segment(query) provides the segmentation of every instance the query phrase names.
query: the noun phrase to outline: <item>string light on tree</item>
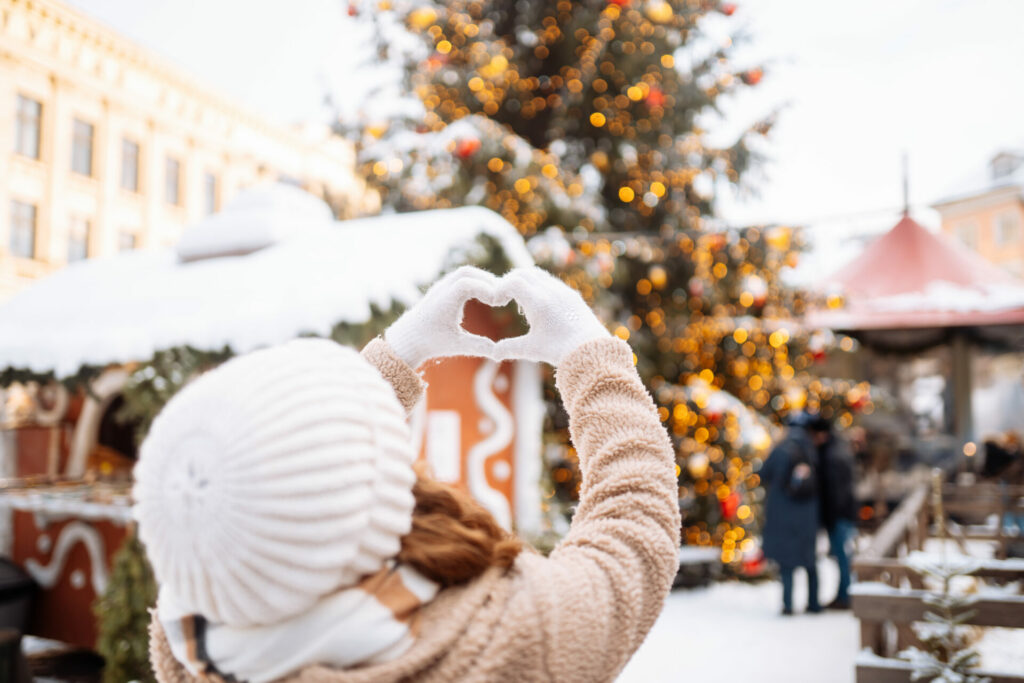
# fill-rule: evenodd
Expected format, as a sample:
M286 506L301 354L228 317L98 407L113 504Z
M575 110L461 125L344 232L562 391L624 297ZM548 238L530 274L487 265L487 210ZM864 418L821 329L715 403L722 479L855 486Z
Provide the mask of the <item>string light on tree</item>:
M710 52L690 49L702 41L702 22L710 12L732 17L736 4L685 0L517 0L453 0L443 3L394 4L400 23L420 37L425 50L407 66L405 88L423 103L424 117L376 136L356 130L367 173L392 209L408 210L478 203L499 212L527 237L537 259L579 290L636 353L638 369L652 392L676 447L686 543L722 546L723 560L739 563L759 520L758 468L772 441L766 425L801 404L847 415L846 392L815 381L809 335L794 324L807 302L782 284L779 272L795 263L800 246L799 233L787 227L713 230L713 196L724 185L741 185L754 159L750 142L770 132L772 117L758 121L728 146L714 146L697 121L714 109L719 96L761 83L765 71L755 64L735 69L730 61L732 40L716 40ZM574 452L559 460L554 497L572 493L579 484ZM389 155L403 156L402 172L375 173ZM566 440L564 415L552 409L549 428ZM729 410L718 404L718 395L735 397ZM419 130L421 145L409 145L409 130Z

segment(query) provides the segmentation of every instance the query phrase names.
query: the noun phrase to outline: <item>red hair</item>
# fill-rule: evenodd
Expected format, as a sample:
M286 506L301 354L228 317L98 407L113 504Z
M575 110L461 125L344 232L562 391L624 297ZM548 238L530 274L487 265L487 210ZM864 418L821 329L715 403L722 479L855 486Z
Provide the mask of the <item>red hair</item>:
M410 532L403 537L401 549L397 557L398 561L414 567L419 573L445 587L470 581L492 566L510 568L522 548L522 542L499 525L491 514L465 492L419 474L413 492L416 502Z

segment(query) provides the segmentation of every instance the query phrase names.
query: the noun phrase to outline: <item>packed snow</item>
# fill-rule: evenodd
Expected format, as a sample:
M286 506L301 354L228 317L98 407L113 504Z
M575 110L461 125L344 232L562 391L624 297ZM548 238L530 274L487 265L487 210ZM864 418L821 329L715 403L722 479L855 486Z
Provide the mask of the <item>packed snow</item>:
M806 575L801 571L795 572L794 603L796 615L781 617L781 585L777 580L758 583L725 582L698 589L672 591L662 613L646 639L618 679L618 683L674 683L680 681L698 681L702 683L731 683L748 680L770 683L854 683L856 661L884 662L896 667L900 664L860 650L859 622L850 611L828 611L818 614L806 614ZM981 667L989 671L1024 673L1024 629L984 628L972 645L981 653ZM838 569L833 559L821 558L818 563L821 602L830 601L838 586ZM1021 560L995 561L984 556L991 553L991 544L970 548L979 552L978 566L1018 567ZM919 554L917 562L949 556L933 538L926 547L930 555ZM900 591L885 584L855 583L851 592Z
M175 250L139 251L74 264L30 286L0 308L0 368L10 367L67 376L86 366L148 359L157 350L186 345L210 351L228 346L238 353L281 342L302 334L327 335L338 322L361 323L370 320L373 306L388 310L394 302L409 306L420 298L423 289L449 267L486 257L477 239L486 234L496 240L513 266L529 266L534 262L514 227L491 210L475 207L391 215L340 222L328 221L310 200L277 194L271 198L249 197L237 202L204 232L188 231L181 256ZM285 225L263 223L249 234L243 229L265 208L264 219Z
M295 235L330 227L334 222L333 213L324 202L299 188L282 184L274 184L244 191L226 206L224 211L211 215L186 229L176 246L176 251L182 262L220 256L243 255L295 237Z
M938 311L959 312L992 312L1018 308L1024 305L1024 287L997 283L986 285L980 289L962 286L955 283L940 281L932 281L923 291L876 298L870 303L877 311L896 312Z
M797 615L781 617L781 584L775 581L753 584L733 582L716 584L706 588L674 591L667 600L663 612L645 641L618 679L619 683L673 683L681 681L708 683L733 683L737 681L760 681L766 683L852 683L854 679L854 662L859 649L859 623L849 611L806 614L806 576L798 570L795 581L794 598ZM839 583L835 562L822 560L819 564L820 595L823 602L831 600Z

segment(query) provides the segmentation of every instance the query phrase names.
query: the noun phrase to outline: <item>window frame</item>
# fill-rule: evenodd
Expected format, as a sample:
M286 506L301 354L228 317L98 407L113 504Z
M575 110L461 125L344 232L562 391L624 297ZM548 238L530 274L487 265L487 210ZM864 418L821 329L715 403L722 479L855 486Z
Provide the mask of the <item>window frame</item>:
M998 215L995 222L995 237L994 242L997 247L1002 247L1011 246L1020 243L1021 239L1021 222L1019 216L1013 212L1005 212ZM1012 230L1012 235L1007 236L1007 226Z
M66 259L68 263L72 263L89 258L89 244L92 231L92 220L81 216L72 216L69 222L67 238ZM71 245L79 243L76 237L76 227L84 225L84 235L82 235L81 244L82 249L80 255L73 254Z
M20 156L38 161L41 157L42 143L43 102L29 96L17 92L16 99L14 152ZM27 138L26 132L29 128L33 129L34 134L31 141L32 151L24 149L24 144ZM30 115L25 109L26 104L36 106L34 115ZM26 126L26 123L31 124L34 116L34 126Z
M169 154L165 155L164 174L164 200L167 205L179 207L183 205L182 187L182 165L180 160ZM174 178L173 193L173 199L170 185L172 176ZM170 173L173 165L174 173Z
M137 250L138 246L138 233L133 230L121 229L118 233L118 252L120 253ZM131 241L130 245L126 245L125 240L129 237Z
M203 176L203 207L206 214L208 215L216 213L220 207L220 182L218 177L214 172L206 171Z
M974 221L965 221L954 225L954 234L960 243L973 250L977 250L979 246L979 225ZM964 239L964 233L969 230L971 234L971 240Z
M37 204L12 198L9 208L10 232L8 239L8 248L12 256L23 259L35 259L38 246L38 233L39 213ZM27 253L20 249L22 233L26 227L21 222L25 216L19 211L23 208L30 209L31 223L28 227L29 233L29 248Z
M136 141L127 137L122 137L121 154L121 173L119 182L121 189L133 193L138 194L140 190L141 145ZM128 152L130 148L134 148L134 173L131 179L132 184L126 184L128 164L126 163L129 158Z
M94 177L95 167L94 153L96 134L95 125L76 116L73 120L72 131L71 172L84 177ZM79 151L84 148L80 145L85 138L86 128L88 132L88 144L85 148L85 162L81 162L82 156ZM79 167L82 163L87 164L87 171Z

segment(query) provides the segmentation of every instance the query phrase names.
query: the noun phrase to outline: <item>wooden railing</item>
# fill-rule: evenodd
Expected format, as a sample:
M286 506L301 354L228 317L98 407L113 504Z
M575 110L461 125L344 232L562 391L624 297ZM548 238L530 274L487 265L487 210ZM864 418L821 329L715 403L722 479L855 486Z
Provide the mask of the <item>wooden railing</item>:
M944 485L942 491L945 514L968 520L964 525L950 525L953 534L965 540L992 541L996 543L996 557L1002 559L1008 556L1009 545L1016 541L1024 541L1020 531L1020 524L1024 523L1024 486L1016 486L986 483L967 486ZM997 517L994 528L988 525L980 526L976 523L985 523L993 514ZM1007 533L1016 526L1016 533Z
M905 587L923 589L924 585L919 574L896 559L870 560L858 559L854 564L858 582L868 582L883 583L896 588ZM982 564L980 568L970 575L974 577L984 579L986 583L1000 585L1024 579L1024 562L1011 564L995 561L990 561Z
M930 609L924 601L927 591L905 589L888 593L883 591L857 592L853 597L853 612L861 623L861 646L871 652L858 658L856 683L910 683L912 670L908 662L892 658L902 649L913 646L925 649L911 627L912 622L923 621L925 612ZM979 599L971 605L973 615L964 623L978 626L1012 628L1024 628L1024 596L1002 596ZM977 675L989 677L992 683L1024 683L1024 675L977 670ZM1024 579L1024 570L1017 570L1014 579ZM894 628L887 631L885 625L890 625Z
M997 557L1005 557L1009 543L1020 536L1006 535L1004 528L1007 514L1024 515L1024 487L982 485L971 487L941 487L941 499L934 496L935 488L922 483L910 493L879 529L869 547L859 555L853 566L859 583L852 592L852 611L860 622L862 652L857 664L857 683L910 683L912 670L908 662L894 658L899 651L912 646L923 647L912 627L913 622L922 621L928 608L924 600L927 594L922 577L898 559L911 551L922 549L933 525L947 537L964 547L967 540L995 540ZM1024 596L1018 595L982 596L970 608L975 612L966 623L986 627L1024 628ZM1024 580L1024 562L986 560L972 576L988 584L1005 584ZM994 514L998 515L997 526L981 533L969 526L958 527L946 518L949 513L970 521L972 515L982 522ZM995 683L1024 683L1024 675L978 671Z
M930 489L928 484L923 483L915 487L892 512L876 533L869 547L859 554L859 559L872 561L895 557L913 550L923 549L923 544L928 535L929 517L927 505Z

